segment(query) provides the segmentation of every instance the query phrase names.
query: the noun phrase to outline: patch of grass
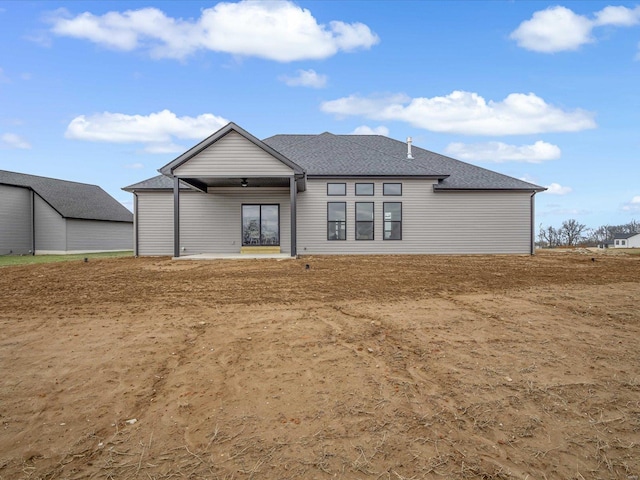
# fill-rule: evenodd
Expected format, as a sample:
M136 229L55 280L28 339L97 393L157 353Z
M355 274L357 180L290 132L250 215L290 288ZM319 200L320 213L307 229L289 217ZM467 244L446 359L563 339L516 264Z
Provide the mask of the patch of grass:
M128 257L133 256L133 251L122 251L118 252L107 252L80 254L58 255L8 255L0 256L0 267L57 262L68 261L76 261L86 259L95 259L121 257Z

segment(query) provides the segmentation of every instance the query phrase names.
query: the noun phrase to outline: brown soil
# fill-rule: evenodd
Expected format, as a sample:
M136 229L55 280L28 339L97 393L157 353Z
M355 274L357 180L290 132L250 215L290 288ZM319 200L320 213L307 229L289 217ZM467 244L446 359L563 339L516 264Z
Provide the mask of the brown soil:
M498 478L539 479L638 479L640 469L640 257L579 252L558 252L527 256L360 256L304 257L298 260L174 261L164 258L128 258L0 268L0 479L365 479Z

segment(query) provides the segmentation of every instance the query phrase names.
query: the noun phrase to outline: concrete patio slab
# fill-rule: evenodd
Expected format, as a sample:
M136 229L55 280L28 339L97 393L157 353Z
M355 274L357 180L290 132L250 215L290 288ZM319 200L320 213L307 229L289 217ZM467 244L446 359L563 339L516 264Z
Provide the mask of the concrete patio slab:
M171 258L174 260L244 260L267 259L278 259L276 260L295 259L289 254L253 254L249 253L239 254L241 253L233 254L217 254L201 253L203 254L186 255Z

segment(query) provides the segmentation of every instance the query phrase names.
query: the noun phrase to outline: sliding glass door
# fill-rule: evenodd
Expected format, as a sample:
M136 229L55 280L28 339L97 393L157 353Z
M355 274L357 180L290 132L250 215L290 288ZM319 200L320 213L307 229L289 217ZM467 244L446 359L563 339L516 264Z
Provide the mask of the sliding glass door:
M265 245L272 246L280 246L279 223L279 205L242 205L242 242L243 246L261 246Z

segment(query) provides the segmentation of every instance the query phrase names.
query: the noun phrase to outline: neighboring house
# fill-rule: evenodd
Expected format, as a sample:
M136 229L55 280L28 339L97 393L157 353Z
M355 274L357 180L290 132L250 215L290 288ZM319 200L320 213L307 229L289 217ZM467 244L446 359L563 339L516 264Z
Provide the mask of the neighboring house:
M88 253L86 252L133 250L133 214L98 186L0 170L0 255L15 254Z
M614 233L614 248L640 248L640 233Z
M235 124L230 123L159 170L161 175L124 188L134 194L135 228L135 254L140 255L186 255L204 253L230 254L250 251L281 252L294 256L298 254L497 253L532 254L534 250L534 195L545 188L459 161L383 136L321 134L317 135L276 135L261 141Z

